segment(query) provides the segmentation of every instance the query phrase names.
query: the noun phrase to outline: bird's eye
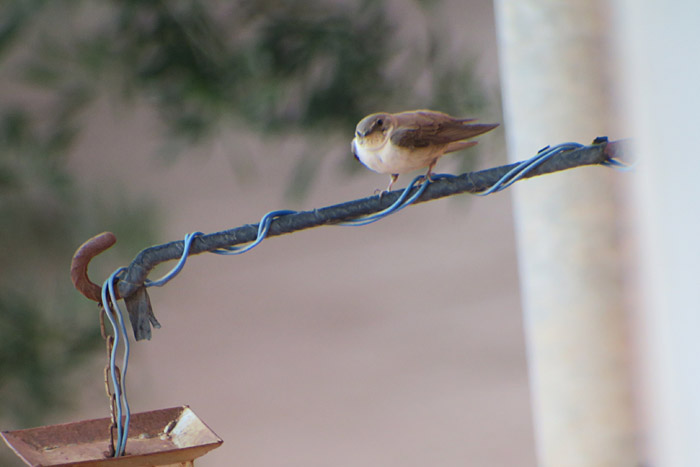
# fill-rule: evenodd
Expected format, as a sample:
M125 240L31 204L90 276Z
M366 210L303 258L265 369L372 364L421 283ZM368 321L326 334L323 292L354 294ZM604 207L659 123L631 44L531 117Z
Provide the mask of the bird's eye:
M384 123L382 119L378 119L376 123L378 124L376 125L380 127L383 126L383 122Z
M361 133L358 131L356 131L356 135L358 138L361 137Z

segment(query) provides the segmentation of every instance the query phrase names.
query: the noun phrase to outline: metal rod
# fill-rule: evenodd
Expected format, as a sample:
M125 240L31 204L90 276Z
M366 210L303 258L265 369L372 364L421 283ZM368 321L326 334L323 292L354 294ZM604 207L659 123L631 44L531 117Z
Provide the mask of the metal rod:
M377 212L391 205L400 195L403 190L397 190L381 195L360 199L322 208L290 214L274 219L270 226L268 236L275 236L324 225L330 225ZM581 166L601 164L613 157L621 157L625 151L624 140L609 142L604 138L580 149L564 152L546 161L522 178L529 178ZM128 297L142 287L150 271L159 264L166 261L177 259L183 254L184 241L176 241L154 246L142 250L129 265L124 276L117 284L121 297ZM508 165L437 180L430 185L415 203L425 202L466 192L475 193L483 191L491 186L517 164ZM197 237L193 242L190 249L190 255L198 254L229 246L251 242L257 238L258 224L249 224L236 228Z

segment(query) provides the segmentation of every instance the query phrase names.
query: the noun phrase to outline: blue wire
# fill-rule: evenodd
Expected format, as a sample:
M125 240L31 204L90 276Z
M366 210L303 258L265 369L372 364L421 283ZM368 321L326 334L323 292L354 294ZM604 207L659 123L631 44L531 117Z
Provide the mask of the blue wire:
M535 156L520 163L509 171L488 189L474 194L483 196L506 189L519 180L536 167L548 159L564 151L577 149L585 146L578 143L564 143L553 147L548 146L539 151ZM401 210L416 201L424 192L430 182L422 183L417 191L411 195L411 191L424 176L420 175L414 178L392 205L379 212L347 221L337 224L343 226L362 226L375 222ZM268 233L272 220L280 216L297 213L292 210L279 210L269 212L263 216L258 225L257 239L244 246L235 246L223 247L210 252L222 255L236 255L244 253L259 245ZM145 287L162 286L178 274L184 266L187 258L192 241L198 236L203 235L200 231L185 235L183 254L175 267L163 277L154 281L146 280ZM612 167L628 167L617 160L611 159L609 163L602 163ZM449 174L439 174L432 177L435 179L455 177Z
M110 358L110 373L114 390L117 413L117 432L118 438L114 456L119 457L119 446L121 445L122 433L122 411L121 388L116 375L116 357L117 347L119 343L119 328L114 318L108 305L107 296L108 289L107 284L108 280L113 280L113 274L103 285L101 296L103 305L105 308L105 312L112 326L114 334L114 340L111 351Z
M213 253L223 255L236 255L244 253L259 245L267 235L270 226L273 219L284 215L295 214L297 211L289 210L278 210L276 211L271 211L264 215L258 225L258 230L256 240L242 247L234 246L223 247L219 249L210 252Z
M600 164L615 169L619 171L626 172L634 170L636 166L636 163L629 163L623 162L615 158L609 158Z
M539 151L536 155L529 159L521 162L502 177L488 189L474 194L478 196L484 196L501 191L509 187L528 173L546 160L564 151L576 149L583 147L583 145L576 143L565 143L552 147L546 147Z
M381 211L365 216L353 219L337 224L343 226L361 226L370 224L399 211L412 203L421 196L429 184L429 181L424 182L414 194L409 197L410 192L418 182L420 180L426 177L421 175L414 178L406 188L402 192L398 199L390 206Z
M201 232L194 232L185 235L183 253L180 259L174 268L165 275L159 279L154 281L146 280L144 284L147 287L154 287L152 286L160 287L164 285L177 275L181 271L185 264L187 258L189 254L189 250L194 239L204 234Z
M112 273L103 285L101 294L102 302L105 307L105 312L114 330L114 340L110 357L110 373L112 380L116 402L117 418L117 440L114 457L118 457L124 455L130 423L130 409L126 393L126 379L130 350L130 344L122 310L118 305L114 287L114 280L127 268L120 268ZM185 235L184 249L183 254L175 267L161 279L154 281L147 281L146 286L162 286L178 274L183 268L187 258L192 241L198 236L203 235L200 231ZM118 381L116 374L116 354L120 339L120 329L124 337L124 351L121 376ZM117 318L117 322L112 315L112 310ZM110 301L107 300L107 292L109 292ZM122 415L125 419L122 425Z
M126 391L126 380L130 351L130 343L122 311L118 305L116 295L114 289L114 279L127 268L121 268L112 273L108 280L107 284L113 309L116 313L120 327L124 337L124 352L120 382L122 398L124 406L122 411L126 413L121 435L121 440L118 439L118 447L114 450L119 456L123 455L126 445L130 421L130 408L128 402Z
M585 146L578 143L564 143L553 147L548 146L539 151L535 156L520 163L509 171L488 189L474 194L483 196L506 189L519 180L536 167L548 159L564 151L577 149ZM376 213L343 222L336 225L349 226L360 226L370 224L399 211L416 201L424 192L430 182L422 183L418 190L410 196L411 191L424 176L420 175L414 178L392 205ZM244 246L232 246L219 248L210 252L222 255L236 255L244 253L259 245L268 233L272 220L280 216L297 213L292 210L279 210L269 212L263 216L258 225L257 239ZM146 280L145 287L161 286L168 282L180 272L184 266L193 240L198 236L203 235L200 231L185 235L183 253L175 267L163 277L154 281ZM602 164L612 167L621 168L629 167L614 158ZM455 177L449 174L439 174L432 177L435 179Z

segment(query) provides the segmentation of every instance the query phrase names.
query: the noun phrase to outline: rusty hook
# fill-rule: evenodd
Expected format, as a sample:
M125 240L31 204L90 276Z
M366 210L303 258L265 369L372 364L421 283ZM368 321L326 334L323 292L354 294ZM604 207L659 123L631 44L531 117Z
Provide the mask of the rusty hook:
M72 258L70 271L71 279L76 289L86 297L99 303L101 302L101 287L90 280L87 274L88 263L96 256L109 248L116 243L116 236L111 232L104 232L89 239L78 248ZM117 293L117 298L120 298Z

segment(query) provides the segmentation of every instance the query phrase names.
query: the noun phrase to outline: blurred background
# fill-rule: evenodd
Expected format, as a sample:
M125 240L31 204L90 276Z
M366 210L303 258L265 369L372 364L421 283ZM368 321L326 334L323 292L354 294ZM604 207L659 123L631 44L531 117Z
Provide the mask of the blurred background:
M692 44L700 43L700 6L691 1L673 4L632 0L311 1L136 1L14 0L0 3L0 427L3 431L109 416L103 381L105 357L96 307L74 291L69 279L70 257L83 241L107 229L115 233L119 243L92 263L89 274L99 283L147 246L179 240L192 231L215 232L258 221L265 212L281 209L312 209L372 195L388 178L365 170L348 149L357 120L372 112L428 108L504 125L480 138L478 147L441 159L437 171L457 173L529 158L542 147L569 141L587 143L597 136L633 137L634 172L625 175L602 167L581 168L533 180L484 198L464 196L418 205L378 223L358 228L324 227L271 239L242 257L195 256L175 280L149 294L161 325L150 341L133 344L127 384L132 413L188 404L226 443L196 463L203 466L425 465L534 466L700 466L700 362L698 355L700 257L696 142L700 65ZM20 466L11 450L0 446L0 465ZM164 264L151 274L154 279L173 265Z
M109 416L101 375L106 356L99 333L97 307L74 292L67 273L72 253L86 239L106 229L115 233L119 243L90 266L91 277L100 281L149 245L180 239L190 231L214 232L257 221L267 210L310 209L370 195L388 180L359 166L348 150L356 122L370 112L431 108L488 122L501 120L494 17L492 1L213 1L21 1L4 2L0 7L0 411L0 428L6 430ZM361 228L326 227L272 239L242 257L196 256L167 287L149 292L162 329L133 346L127 386L132 413L187 404L226 442L196 463L203 466L344 465L536 465L510 196L498 194L481 199L463 197L417 206L381 222ZM477 148L441 160L437 171L458 172L506 162L502 130L481 137ZM2 465L19 465L5 445L0 450Z

